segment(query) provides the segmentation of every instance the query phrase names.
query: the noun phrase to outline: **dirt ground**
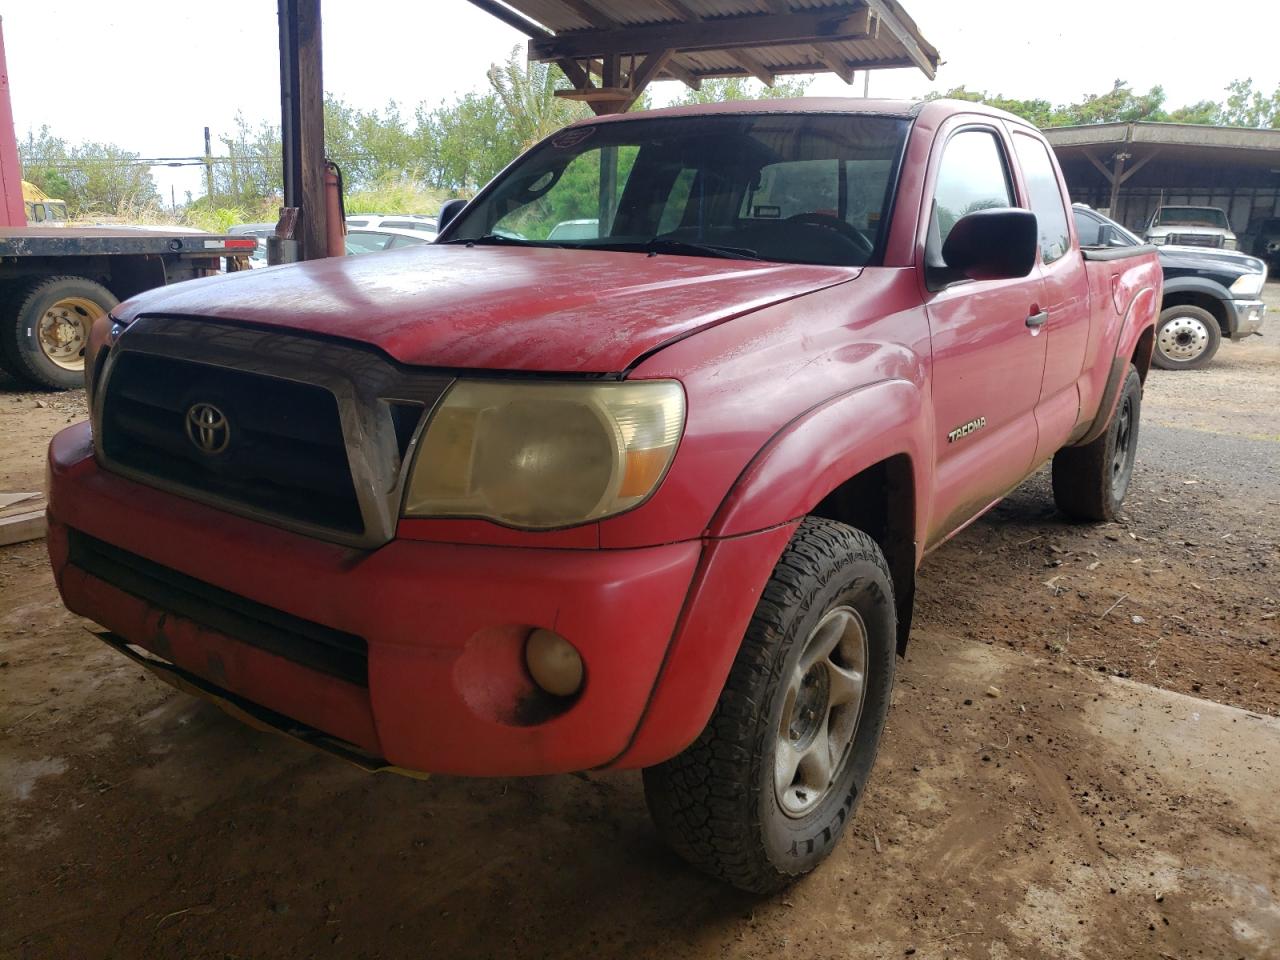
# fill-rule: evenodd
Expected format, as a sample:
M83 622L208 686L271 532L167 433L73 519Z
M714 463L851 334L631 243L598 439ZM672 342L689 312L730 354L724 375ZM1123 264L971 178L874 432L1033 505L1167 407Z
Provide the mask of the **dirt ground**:
M166 687L96 641L58 602L40 543L0 548L0 958L532 957L665 958L845 957L990 958L1278 958L1280 950L1280 626L1280 353L1273 316L1267 338L1227 345L1203 372L1150 375L1137 470L1124 522L1100 527L1067 525L1054 513L1044 472L932 556L922 568L917 620L878 767L852 830L830 864L777 898L758 899L731 892L689 871L656 840L635 774L480 781L369 776L282 738L255 732ZM82 396L19 393L0 380L0 490L40 489L43 447L56 428L83 416Z

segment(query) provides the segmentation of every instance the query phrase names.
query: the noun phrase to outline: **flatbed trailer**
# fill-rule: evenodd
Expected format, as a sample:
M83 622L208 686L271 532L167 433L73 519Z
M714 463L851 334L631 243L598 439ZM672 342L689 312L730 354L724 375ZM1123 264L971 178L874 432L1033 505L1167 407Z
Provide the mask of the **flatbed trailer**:
M226 271L245 269L256 244L255 238L212 235L192 230L121 227L0 227L0 368L25 384L48 389L70 389L83 383L84 353L92 321L108 313L119 301L156 287Z

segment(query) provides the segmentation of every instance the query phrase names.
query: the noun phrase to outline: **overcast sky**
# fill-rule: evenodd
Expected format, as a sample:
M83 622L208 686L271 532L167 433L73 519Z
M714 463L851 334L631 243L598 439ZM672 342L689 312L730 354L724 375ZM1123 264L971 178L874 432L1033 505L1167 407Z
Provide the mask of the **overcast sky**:
M251 120L279 120L276 0L240 0L231 4L158 0L20 0L0 5L18 138L45 124L65 139L110 141L147 157L200 154L203 125L227 133L238 110ZM1256 85L1271 92L1280 84L1280 2L1273 0L1077 0L1069 4L1024 0L902 0L903 5L944 58L935 82L912 70L878 71L871 77L871 95L910 98L960 85L1023 98L1041 97L1059 104L1106 91L1118 77L1142 91L1163 84L1171 105L1220 98L1230 79L1251 76ZM411 107L423 100L434 103L485 85L484 69L526 38L461 0L325 0L324 15L325 88L360 108L378 107L393 99ZM167 200L172 183L181 203L185 189L203 192L199 171L162 169L153 171ZM852 89L830 75L810 88L815 94L861 93L861 74ZM659 101L678 92L678 86L662 82L652 88Z

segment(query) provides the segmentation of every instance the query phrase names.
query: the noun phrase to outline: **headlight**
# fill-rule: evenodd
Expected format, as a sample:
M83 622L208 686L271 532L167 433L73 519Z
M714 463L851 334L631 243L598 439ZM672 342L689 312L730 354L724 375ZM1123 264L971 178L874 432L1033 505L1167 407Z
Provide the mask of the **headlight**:
M685 406L683 388L672 380L582 384L458 380L433 414L418 447L404 503L405 517L481 517L518 528L545 529L585 523L622 512L643 502L656 489L670 465L683 429Z
M1233 237L1226 237L1224 240L1224 248L1234 250L1238 248L1238 239Z
M1167 243L1168 238L1164 235L1154 235L1147 238L1147 242L1154 245L1163 245Z
M1255 297L1260 294L1264 286L1266 277L1265 273L1248 273L1240 276L1230 285L1230 292L1236 297Z

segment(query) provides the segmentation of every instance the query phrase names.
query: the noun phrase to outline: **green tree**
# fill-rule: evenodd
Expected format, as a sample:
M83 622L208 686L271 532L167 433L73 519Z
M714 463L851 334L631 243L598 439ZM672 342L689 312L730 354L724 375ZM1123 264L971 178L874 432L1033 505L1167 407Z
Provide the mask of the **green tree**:
M592 112L585 104L557 96L555 91L569 89L568 80L558 66L525 62L518 47L513 49L504 63L491 65L487 73L490 87L504 114L503 134L516 149L512 157L569 123L590 116Z
M136 208L158 203L160 199L148 166L138 162L140 155L110 143L86 142L70 147L64 139L53 136L48 127L43 125L38 135L30 132L25 141L19 144L19 159L26 178L50 195L67 201L69 214L74 217L96 214L114 214L122 208Z
M685 88L681 96L674 101L672 105L690 105L754 99L781 99L802 97L813 80L809 77L777 80L768 87L751 77L729 77L703 80L698 90Z
M1228 96L1220 111L1218 122L1229 125L1263 128L1280 128L1280 85L1269 95L1254 89L1252 78L1232 81L1227 88Z
M1180 123L1214 125L1221 122L1220 116L1222 108L1221 104L1206 100L1178 108L1169 112L1166 118L1169 122Z
M1048 101L1040 99L1022 100L1007 98L1000 94L989 94L985 92L973 91L962 85L951 89L941 94L930 94L925 98L930 100L943 98L985 103L993 107L1005 110L1029 121L1040 127L1051 125L1055 107Z

